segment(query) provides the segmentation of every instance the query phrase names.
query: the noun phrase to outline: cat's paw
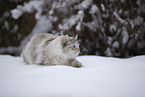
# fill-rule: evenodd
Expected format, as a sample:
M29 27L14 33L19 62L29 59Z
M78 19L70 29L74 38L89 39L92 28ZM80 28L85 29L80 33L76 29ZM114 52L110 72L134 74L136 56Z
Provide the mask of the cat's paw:
M73 67L80 68L84 66L79 62L76 60L70 60L69 62L69 66L71 66Z
M80 68L83 67L83 66L79 61L77 64L72 67Z

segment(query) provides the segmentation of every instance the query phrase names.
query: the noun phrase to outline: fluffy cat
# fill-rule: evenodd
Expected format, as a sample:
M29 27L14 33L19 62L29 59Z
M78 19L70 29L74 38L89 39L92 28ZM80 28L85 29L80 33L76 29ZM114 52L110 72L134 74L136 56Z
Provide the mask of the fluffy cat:
M23 61L28 64L33 64L50 65L58 65L56 64L63 65L67 65L75 67L82 67L81 63L79 62L75 59L78 55L80 51L79 47L79 43L78 43L76 38L69 37L68 35L63 36L56 36L51 34L45 33L38 33L40 34L35 34L28 43L23 51L21 55L23 57Z

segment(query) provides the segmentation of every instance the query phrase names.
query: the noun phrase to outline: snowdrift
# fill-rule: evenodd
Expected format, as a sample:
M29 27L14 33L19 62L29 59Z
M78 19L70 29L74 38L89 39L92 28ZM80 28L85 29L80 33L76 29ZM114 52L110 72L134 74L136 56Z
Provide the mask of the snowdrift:
M126 59L112 58L108 57L92 56L79 56L77 59L85 66L82 68L77 68L66 66L59 65L55 66L50 66L30 65L24 64L22 58L18 57L14 57L7 55L0 55L0 97L145 97L145 55Z

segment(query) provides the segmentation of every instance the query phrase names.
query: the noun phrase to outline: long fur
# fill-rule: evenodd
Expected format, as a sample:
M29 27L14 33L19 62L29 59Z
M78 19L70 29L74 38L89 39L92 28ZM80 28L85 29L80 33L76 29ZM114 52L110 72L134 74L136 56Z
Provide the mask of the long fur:
M56 36L51 34L43 33L39 33L41 34L36 34L34 35L26 46L21 55L22 56L25 63L30 64L35 64L52 65L58 65L56 64L63 65L67 65L76 67L80 67L82 66L80 62L78 62L75 58L78 56L79 52L79 45L76 39L68 36Z

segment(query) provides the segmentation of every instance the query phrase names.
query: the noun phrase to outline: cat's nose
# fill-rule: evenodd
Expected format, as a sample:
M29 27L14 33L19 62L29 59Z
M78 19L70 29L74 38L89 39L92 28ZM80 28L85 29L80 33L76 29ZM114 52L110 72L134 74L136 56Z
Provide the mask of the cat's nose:
M80 51L80 48L77 48L78 51Z

